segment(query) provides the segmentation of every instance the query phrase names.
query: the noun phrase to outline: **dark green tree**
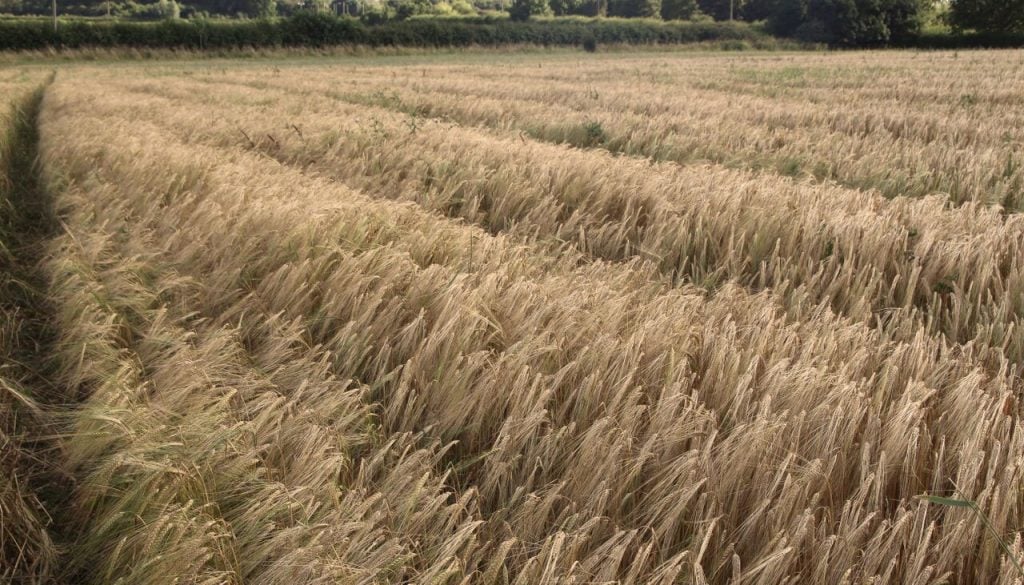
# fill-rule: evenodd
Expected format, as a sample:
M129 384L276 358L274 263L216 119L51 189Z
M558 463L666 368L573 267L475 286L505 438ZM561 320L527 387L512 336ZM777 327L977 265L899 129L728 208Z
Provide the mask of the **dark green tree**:
M392 15L395 19L403 20L415 15L430 14L433 10L433 6L430 0L387 0L388 13Z
M776 13L779 8L780 0L746 0L742 7L741 14L741 18L746 21L753 21L766 20Z
M183 4L188 5L196 11L211 14L235 16L241 15L255 18L272 16L276 15L276 0L185 0Z
M653 18L660 19L661 17L662 6L663 0L638 0L637 12L637 16L644 18Z
M648 18L661 18L661 0L610 0L608 10L608 14L612 16L627 18L645 17Z
M696 0L662 0L661 9L661 15L664 20L687 20L692 18L697 9Z
M550 0L550 7L554 15L558 16L575 15L582 15L592 11L593 0Z
M250 0L250 10L253 16L264 18L269 18L277 15L277 0Z
M552 10L547 0L514 0L509 10L509 15L512 20L524 21L535 16L547 16L552 14Z
M717 20L729 20L731 16L734 20L740 18L745 4L745 0L697 0L698 7L701 11Z
M933 10L932 0L886 0L883 9L884 19L889 30L889 42L900 42L912 39L920 33Z
M587 16L600 17L604 17L608 15L609 11L609 0L587 0L584 2L582 14Z
M950 23L957 30L972 29L982 32L996 32L1000 33L1015 32L1024 32L1024 0L952 0L949 13Z
M924 13L923 0L776 0L768 19L770 28L777 35L797 38L804 41L825 43L842 46L874 46L902 40L911 37L920 31Z

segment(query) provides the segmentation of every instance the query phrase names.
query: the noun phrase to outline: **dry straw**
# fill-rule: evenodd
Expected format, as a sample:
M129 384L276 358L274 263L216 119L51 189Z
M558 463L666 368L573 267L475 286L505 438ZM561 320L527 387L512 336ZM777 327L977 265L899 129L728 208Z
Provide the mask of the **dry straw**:
M951 209L936 198L910 200L711 165L685 167L545 144L509 131L468 128L336 100L308 69L285 70L278 78L243 69L196 81L167 66L160 78L131 78L116 70L63 77L48 91L42 122L42 152L50 183L59 186L66 227L46 262L59 315L61 382L83 400L64 448L78 482L72 515L77 536L66 557L81 579L95 582L322 583L1015 583L1014 565L977 515L916 500L921 493L949 493L955 485L1001 536L1020 528L1022 436L1019 430L1020 221L977 203ZM509 111L566 100L541 82L570 73L604 91L632 95L626 79L557 62L552 67L510 69L527 88L509 100ZM428 83L451 88L488 87L486 67L433 67ZM343 82L373 86L394 73L400 91L416 92L420 69L367 68ZM607 133L631 124L623 96L607 106ZM712 71L713 57L676 61L668 71ZM727 70L707 82L764 85ZM814 81L808 92L843 86L839 75ZM650 108L679 108L681 103L651 94ZM860 71L854 56L842 56L837 72ZM452 96L451 112L481 102ZM862 138L884 145L880 125ZM860 79L859 95L872 96L871 79ZM972 265L974 285L957 271Z

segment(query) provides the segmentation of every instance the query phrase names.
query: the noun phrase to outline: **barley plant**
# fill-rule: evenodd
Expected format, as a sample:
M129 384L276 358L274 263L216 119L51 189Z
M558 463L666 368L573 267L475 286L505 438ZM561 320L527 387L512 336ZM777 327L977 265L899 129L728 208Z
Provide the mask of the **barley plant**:
M0 289L0 517L1 577L18 583L391 584L1018 584L1024 582L1024 428L1021 421L1024 361L1024 52L970 54L889 52L730 55L644 52L270 61L179 61L63 66L50 83L41 69L0 71L12 102L5 145L0 259L13 268ZM52 206L51 230L11 220L27 199Z
M38 107L40 75L0 76L0 94L11 97L0 114L0 271L0 431L0 582L46 583L55 567L57 550L49 529L50 520L38 492L50 481L53 455L41 441L43 429L51 428L49 415L40 400L46 392L38 392L40 379L37 369L42 364L33 356L34 340L40 338L40 329L44 326L33 309L45 295L45 282L33 279L30 261L42 256L41 240L37 234L33 203L24 198L25 172L32 164L30 137L32 112Z

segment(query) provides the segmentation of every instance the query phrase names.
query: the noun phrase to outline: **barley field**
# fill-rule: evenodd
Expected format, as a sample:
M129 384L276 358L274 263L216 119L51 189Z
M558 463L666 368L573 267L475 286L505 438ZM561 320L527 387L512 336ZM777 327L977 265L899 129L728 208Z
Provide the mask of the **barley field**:
M875 53L549 53L175 61L3 66L0 86L11 107L2 114L0 259L8 270L0 288L0 577L16 583L207 584L1010 584L1024 583L1024 405L1024 51Z

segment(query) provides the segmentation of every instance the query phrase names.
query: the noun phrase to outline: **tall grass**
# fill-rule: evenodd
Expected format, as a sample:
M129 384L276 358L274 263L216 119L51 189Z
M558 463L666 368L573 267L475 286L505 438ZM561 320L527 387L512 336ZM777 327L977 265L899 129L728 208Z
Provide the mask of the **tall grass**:
M504 141L489 149L484 136L447 130L471 146L462 151L439 130L368 109L336 118L271 93L198 92L191 83L118 82L102 78L58 81L45 100L41 146L50 183L66 185L61 199L67 227L47 261L60 316L62 383L85 398L67 452L78 482L74 513L80 535L70 557L82 580L146 583L158 578L188 582L713 583L845 582L1014 583L1013 566L976 517L929 506L914 496L960 488L1001 534L1021 526L1020 377L1010 363L919 329L900 331L843 317L830 304L723 278L713 295L632 254L599 254L598 242L630 242L615 233L672 217L668 210L630 208L621 182L588 200L586 194L612 178L601 165L626 173L635 162L596 157L575 180L594 175L570 212L532 185L562 186L553 167L536 176L514 165L502 177L496 152L559 154L566 169L595 154ZM430 161L443 146L466 191L441 172L430 177L411 151ZM997 222L979 209L940 210L933 223ZM172 93L192 110L185 113L130 89ZM256 107L259 100L294 115L290 127ZM585 232L568 247L557 244L566 223ZM890 221L922 221L912 205Z
M887 200L875 194L705 166L684 168L615 157L608 154L548 145L512 136L484 133L366 108L338 113L330 100L290 99L266 89L225 88L199 102L192 101L200 92L185 84L142 85L120 106L172 128L192 142L248 146L279 161L327 174L380 197L412 200L431 209L480 224L492 233L507 231L573 244L589 255L610 260L641 258L654 263L667 278L714 288L732 279L758 290L769 287L785 298L787 307L826 302L837 312L911 338L920 330L960 343L973 342L997 370L1006 359L1017 365L1024 355L1021 327L1024 227L1019 216L1005 217L996 210L971 203L951 210L938 198ZM152 116L176 103L191 104L170 114ZM271 112L260 100L277 99Z
M50 532L51 519L37 491L49 482L54 467L44 438L53 432L50 414L40 401L52 397L52 390L43 386L34 350L39 348L41 328L46 327L39 312L41 284L34 279L33 261L39 254L36 244L33 193L26 193L34 169L32 131L40 94L35 88L41 80L28 75L24 80L0 80L3 95L11 98L0 113L0 582L22 584L47 583L57 568L57 549Z
M477 71L448 76L443 66L428 76L399 76L400 69L356 76L342 84L314 84L341 101L378 105L469 124L518 129L538 139L581 146L593 145L585 130L588 123L600 121L605 135L598 146L616 152L678 162L709 161L739 168L766 168L783 174L833 180L857 189L877 189L888 197L919 196L940 193L955 202L978 201L1019 211L1024 205L1024 168L1019 143L1019 121L1005 105L1017 102L1012 88L1019 86L1019 57L1013 52L993 53L992 65L982 65L973 58L958 61L954 53L929 56L927 65L910 61L906 53L864 59L856 54L843 58L789 60L755 57L724 68L714 60L657 61L639 60L601 68L558 64L539 71L524 69L510 76Z

